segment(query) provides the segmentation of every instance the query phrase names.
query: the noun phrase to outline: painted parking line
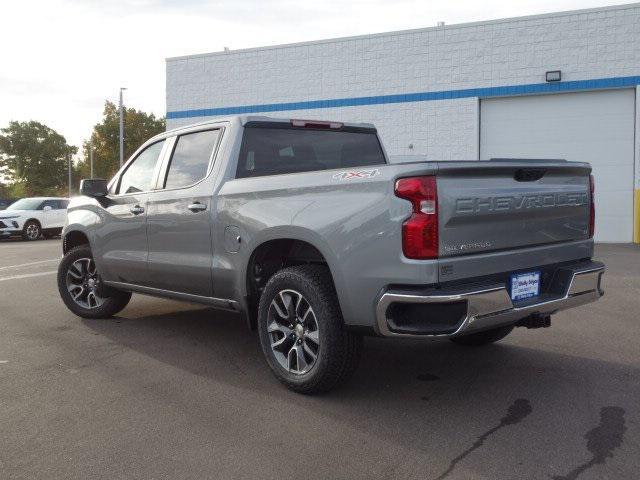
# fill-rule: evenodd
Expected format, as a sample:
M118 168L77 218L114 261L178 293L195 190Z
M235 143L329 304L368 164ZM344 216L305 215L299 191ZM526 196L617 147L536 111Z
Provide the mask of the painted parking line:
M22 268L20 267L25 267L43 264L48 263L58 262L61 260L59 259L51 259L49 260L45 260L27 263L15 265L6 266L0 267L0 271L4 270Z
M0 282L4 281L15 280L34 277L49 275L57 273L57 270L52 270L54 271L50 271L28 274L17 275L6 277L0 277Z

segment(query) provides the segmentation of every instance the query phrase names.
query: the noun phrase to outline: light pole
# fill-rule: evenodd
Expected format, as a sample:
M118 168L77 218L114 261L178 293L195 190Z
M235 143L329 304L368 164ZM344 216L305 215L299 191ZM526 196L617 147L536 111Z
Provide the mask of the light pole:
M70 199L72 192L72 169L71 154L67 152L68 170L68 196Z
M90 170L90 178L94 178L94 169L93 148L93 138L91 135L89 145L89 150Z
M126 90L126 87L120 87L119 96L119 162L121 168L124 160L124 128L123 95L123 91Z

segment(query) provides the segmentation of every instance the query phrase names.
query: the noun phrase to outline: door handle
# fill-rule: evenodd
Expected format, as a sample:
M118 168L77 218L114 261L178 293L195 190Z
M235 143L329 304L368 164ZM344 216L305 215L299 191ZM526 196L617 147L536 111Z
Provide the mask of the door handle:
M132 206L130 210L132 214L137 215L144 213L145 209L142 207L138 205Z
M204 204L199 202L195 202L187 206L190 211L195 212L202 211L206 210L207 206Z

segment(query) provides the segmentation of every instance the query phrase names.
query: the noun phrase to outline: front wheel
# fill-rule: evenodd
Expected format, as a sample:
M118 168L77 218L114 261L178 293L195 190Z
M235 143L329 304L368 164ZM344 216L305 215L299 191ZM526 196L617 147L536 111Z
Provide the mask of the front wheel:
M514 328L513 324L475 333L453 337L450 340L455 343L468 346L480 346L496 342L502 339L511 333Z
M276 273L268 282L261 296L258 314L258 323L261 346L268 364L277 379L294 391L308 394L331 390L349 378L358 365L362 342L362 338L346 330L331 277L326 267L317 265L306 265L286 268Z
M22 232L22 238L27 241L31 241L38 240L40 237L42 232L41 227L39 223L33 220L29 220L24 224Z
M81 317L94 319L109 318L124 309L131 297L131 293L117 290L103 285L102 280L96 269L91 250L87 244L72 249L64 256L58 268L57 282L60 295L66 306L75 314Z

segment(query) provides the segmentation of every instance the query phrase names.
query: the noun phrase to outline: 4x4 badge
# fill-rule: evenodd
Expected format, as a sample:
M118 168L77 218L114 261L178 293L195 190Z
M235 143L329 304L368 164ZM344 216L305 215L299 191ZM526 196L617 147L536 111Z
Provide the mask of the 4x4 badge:
M367 170L350 171L340 172L333 175L333 179L342 181L343 180L348 180L362 178L371 178L376 176L380 174L380 169L369 169Z

